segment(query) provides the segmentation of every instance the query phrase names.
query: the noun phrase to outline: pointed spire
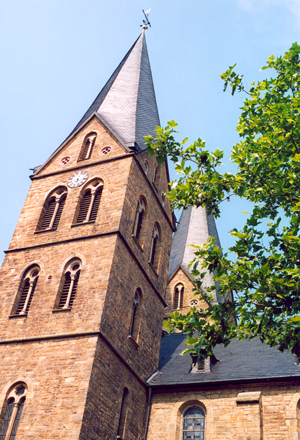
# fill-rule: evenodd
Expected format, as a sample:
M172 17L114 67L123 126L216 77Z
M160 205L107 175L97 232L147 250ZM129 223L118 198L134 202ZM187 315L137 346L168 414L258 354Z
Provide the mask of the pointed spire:
M177 230L174 235L172 241L169 269L169 277L170 279L180 266L181 267L190 274L189 263L193 260L195 249L190 245L195 245L199 246L204 244L209 236L216 237L216 243L218 247L221 247L214 218L212 215L207 215L206 208L200 207L198 208L190 206L187 210L182 211ZM203 281L203 286L204 288L214 284L211 274L207 273ZM214 292L213 294L216 300L220 300Z
M155 136L155 127L160 124L152 76L144 32L143 31L94 101L74 130L75 131L94 113L100 117L108 127L112 129L118 136L126 146L133 146L136 142L141 150L145 148L144 136L149 134Z

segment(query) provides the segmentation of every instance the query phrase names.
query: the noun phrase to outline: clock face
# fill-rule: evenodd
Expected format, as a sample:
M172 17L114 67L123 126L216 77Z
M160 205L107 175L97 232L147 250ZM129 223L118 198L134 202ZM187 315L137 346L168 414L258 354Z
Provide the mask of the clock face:
M68 186L71 188L73 188L81 186L88 178L88 172L86 171L78 171L71 176L68 181Z

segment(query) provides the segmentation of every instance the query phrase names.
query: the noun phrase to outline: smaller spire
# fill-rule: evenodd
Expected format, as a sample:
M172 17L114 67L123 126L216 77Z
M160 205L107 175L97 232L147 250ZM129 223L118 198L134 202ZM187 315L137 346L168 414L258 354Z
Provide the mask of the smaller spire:
M191 206L186 210L182 211L177 230L173 237L170 257L169 272L169 279L173 276L176 271L181 267L188 273L191 275L189 264L194 258L195 249L191 245L200 246L204 244L209 236L216 237L216 243L219 248L221 247L215 222L213 215L207 215L206 208L202 207L197 208ZM213 276L207 272L203 281L203 289L214 284ZM215 291L213 294L215 296L215 300L222 301Z

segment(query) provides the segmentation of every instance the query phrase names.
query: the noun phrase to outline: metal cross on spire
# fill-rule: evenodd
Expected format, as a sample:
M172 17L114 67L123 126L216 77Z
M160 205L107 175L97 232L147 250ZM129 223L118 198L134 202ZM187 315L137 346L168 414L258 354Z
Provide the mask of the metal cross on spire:
M149 18L149 14L151 10L151 8L149 8L146 12L143 10L142 10L144 14L145 18L144 20L143 18L143 24L139 26L141 27L145 30L148 29L148 26L152 27L151 26L148 16Z

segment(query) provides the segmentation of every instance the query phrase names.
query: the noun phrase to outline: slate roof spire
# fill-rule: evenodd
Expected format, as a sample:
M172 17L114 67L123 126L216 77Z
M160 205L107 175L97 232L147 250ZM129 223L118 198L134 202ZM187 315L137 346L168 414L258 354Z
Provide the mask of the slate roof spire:
M136 142L141 150L145 149L144 136L149 134L155 136L155 127L160 124L155 94L151 70L144 31L143 31L126 55L87 111L74 130L75 131L94 113L104 121L108 127L112 129L126 146L133 146Z
M186 272L190 274L189 263L193 260L195 249L190 245L200 245L204 244L209 236L216 237L216 243L218 247L221 247L215 222L213 215L207 215L206 208L202 207L197 208L191 206L186 210L182 211L177 229L173 237L170 256L169 273L169 279L173 276L179 267L182 267ZM212 274L207 273L202 284L203 288L210 286L214 284ZM215 291L212 293L215 297L215 301L224 301Z

